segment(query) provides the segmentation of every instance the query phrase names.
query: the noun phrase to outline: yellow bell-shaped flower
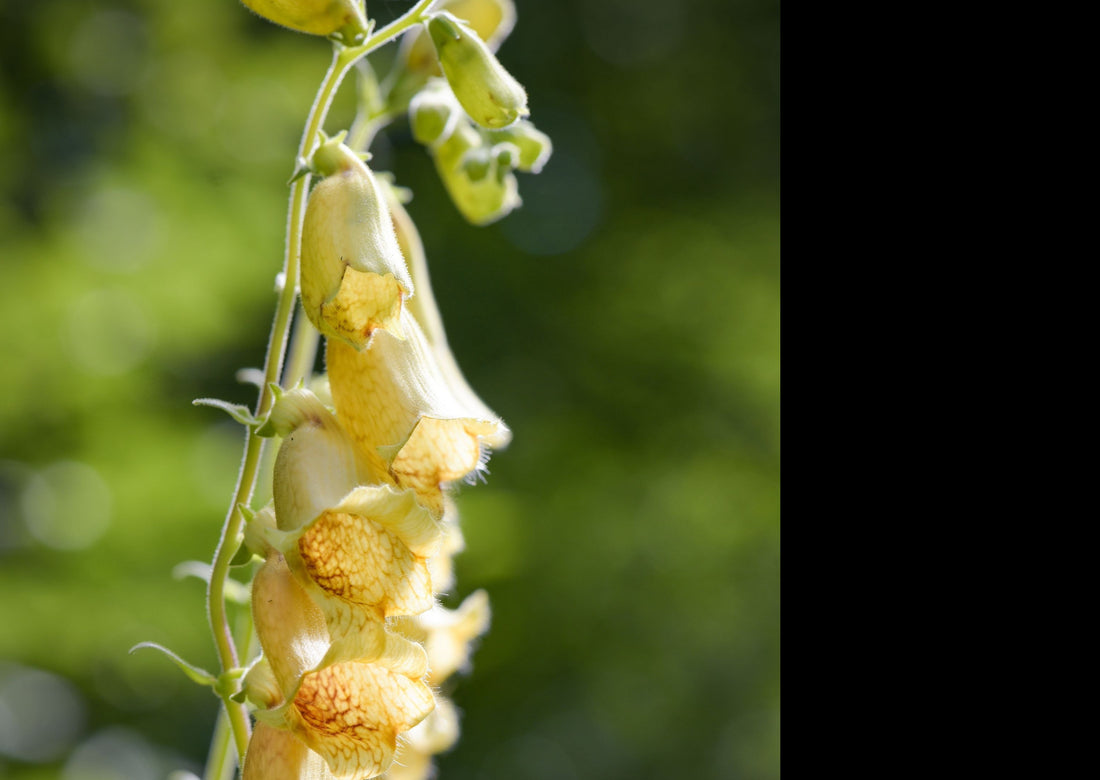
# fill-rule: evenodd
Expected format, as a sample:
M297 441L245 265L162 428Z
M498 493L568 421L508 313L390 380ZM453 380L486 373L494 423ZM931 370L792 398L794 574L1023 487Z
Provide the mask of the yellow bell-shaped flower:
M322 145L313 156L314 166L327 175L315 186L309 197L302 231L301 298L304 311L321 333L345 341L357 349L365 347L375 329L382 328L400 334L399 313L405 298L413 294L414 288L395 236L385 195L373 173L348 147L334 139Z
M301 586L322 611L331 643L324 662L379 657L412 651L401 638L386 631L384 620L390 616L420 614L433 606L433 591L429 562L443 541L443 527L412 490L367 483L357 447L334 416L308 391L299 388L282 396L276 403L267 424L284 438L275 462L274 495L275 528L251 522L245 536L259 536L265 545L283 556Z
M327 346L327 362L331 391L343 425L375 469L386 472L398 486L414 489L422 503L440 517L443 511L442 485L482 471L488 455L486 447L501 447L509 440L510 432L503 422L470 394L456 391L441 367L419 323L409 311L403 309L401 324L406 337L403 341L382 330L376 333L369 348L359 352L340 341L329 339Z
M253 584L253 618L265 655L245 680L245 689L260 708L256 713L258 725L246 754L244 776L247 780L326 777L330 775L306 773L319 770L317 756L336 780L366 780L380 775L391 764L399 735L410 730L434 709L434 696L424 677L427 667L423 651L383 655L368 662L354 660L324 665L329 639L324 615L298 583L281 556L271 555L257 574ZM271 679L275 684L250 685L250 678ZM275 730L289 732L293 740Z

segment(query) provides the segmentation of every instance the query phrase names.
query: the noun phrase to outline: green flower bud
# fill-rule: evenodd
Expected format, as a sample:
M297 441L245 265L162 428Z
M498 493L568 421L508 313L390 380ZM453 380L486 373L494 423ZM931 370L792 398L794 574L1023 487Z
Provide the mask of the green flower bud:
M523 88L503 67L474 30L449 13L444 12L433 16L426 22L428 32L435 46L441 67L456 97L469 116L480 125L490 128L502 128L529 114L526 94Z
M500 219L521 204L514 170L538 172L551 154L551 140L526 120L520 120L505 129L491 130L475 126L459 104L450 86L444 79L431 79L410 103L410 121L419 140L426 145L436 164L437 170L452 200L465 218L473 224L484 225Z
M452 200L465 219L474 225L487 225L500 219L520 205L517 181L509 168L501 168L492 154L492 149L484 146L481 134L467 123L460 123L456 130L434 151L437 170Z
M366 32L367 24L363 8L356 0L242 0L243 4L257 14L277 24L300 32L325 36L341 31L348 37L353 38Z
M486 44L492 53L496 51L515 25L516 12L513 0L443 0L435 5L436 10L449 12L469 25ZM422 31L404 37L403 54L409 71L427 76L440 75L434 49L429 36Z
M519 150L518 164L514 167L521 171L535 173L539 173L552 154L552 143L549 136L535 128L531 121L521 120L506 129L489 132L489 137L495 142L509 142L515 145Z
M519 163L520 155L520 149L514 144L506 142L494 145L490 150L490 154L498 166L498 170L510 171L515 169Z
M409 105L410 124L414 138L417 142L427 146L435 145L443 136L456 113L457 106L444 81L438 81L416 94Z
M472 182L477 182L483 180L488 174L493 163L493 158L483 146L470 150L464 155L461 166L462 170Z

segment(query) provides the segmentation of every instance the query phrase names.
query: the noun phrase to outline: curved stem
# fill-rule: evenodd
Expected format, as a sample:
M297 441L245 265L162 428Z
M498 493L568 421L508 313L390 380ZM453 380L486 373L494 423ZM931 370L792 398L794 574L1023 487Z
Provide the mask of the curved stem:
M250 504L255 486L263 440L248 429L242 463L233 500L225 521L215 555L207 594L208 616L223 673L240 665L225 607L224 590L230 562L240 547L244 517L238 507ZM290 321L297 295L302 226L310 177L306 174L294 182L291 189L283 280L265 360L264 381L255 414L262 418L271 408L274 398L271 385L278 381L285 355ZM298 159L304 159L311 152L338 88L349 68L359 59L419 22L434 0L420 0L410 11L358 45L350 48L335 43L333 60L321 84L308 117L298 151ZM223 702L230 729L216 731L211 751L211 757L224 757L227 751L222 748L231 730L238 758L244 756L250 733L249 721L245 705L233 702L227 693Z

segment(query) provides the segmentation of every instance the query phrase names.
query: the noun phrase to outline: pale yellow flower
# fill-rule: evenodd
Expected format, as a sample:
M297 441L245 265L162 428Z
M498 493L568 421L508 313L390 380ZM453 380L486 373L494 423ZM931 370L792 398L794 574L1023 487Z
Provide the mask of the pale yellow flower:
M452 611L439 606L421 616L394 620L396 628L424 645L427 651L430 666L429 683L437 688L456 671L467 668L473 641L487 629L489 620L488 598L484 591L477 591L469 596L457 610ZM393 764L386 775L387 780L424 780L431 776L432 756L447 750L457 741L459 734L457 713L448 698L437 695L436 708L427 718L411 730L399 747Z
M432 691L425 681L426 657L417 645L404 641L401 650L384 654L369 661L347 661L323 666L329 643L325 616L294 578L282 557L273 553L258 573L253 584L253 617L265 656L246 676L245 689L260 708L255 715L261 725L290 732L307 750L267 729L258 727L246 757L244 777L248 780L273 777L315 778L318 765L313 754L320 757L336 780L365 780L382 774L392 761L398 738L426 717L435 707Z
M385 195L378 180L366 165L347 147L334 139L322 145L314 155L314 162L329 174L313 188L308 200L302 232L301 295L303 309L320 332L327 336L342 339L360 350L368 343L375 329L382 328L400 334L398 316L404 299L413 293L414 288L395 236Z
M457 742L459 735L458 714L453 704L446 697L437 696L436 709L412 729L407 734L399 745L393 762L390 768L384 776L385 780L425 780L432 776L432 757L449 749Z
M399 339L385 331L376 331L369 348L359 352L340 341L328 339L326 356L331 392L343 426L358 445L373 469L387 474L399 486L413 489L421 500L438 518L443 512L442 485L483 470L487 447L500 446L507 442L510 434L506 426L470 393L457 392L442 368L418 321L407 311L402 312L401 326L407 338Z
M361 9L355 0L242 0L243 4L259 15L277 24L301 32L317 35L329 35L341 30L346 30L352 33L362 33L367 28L367 22Z
M364 471L355 446L334 416L309 391L297 389L278 399L267 424L285 437L275 462L275 527L258 526L251 532L284 558L300 585L322 611L331 643L325 662L352 659L369 659L408 651L401 638L384 630L386 617L418 614L431 608L434 602L429 559L435 555L443 539L443 527L412 491L391 486L361 484Z

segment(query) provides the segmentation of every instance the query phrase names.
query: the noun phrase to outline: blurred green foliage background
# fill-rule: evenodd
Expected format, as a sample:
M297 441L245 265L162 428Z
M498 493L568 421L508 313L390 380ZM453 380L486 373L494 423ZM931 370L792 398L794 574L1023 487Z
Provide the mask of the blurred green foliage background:
M453 695L464 714L462 740L440 763L444 780L779 777L779 486L778 3L774 0L518 0L519 22L499 57L529 91L533 121L555 140L555 155L541 175L519 177L525 207L495 226L477 230L462 221L403 123L375 144L375 170L392 170L416 195L409 208L421 231L451 344L472 385L514 430L514 444L491 459L489 485L463 488L459 501L467 542L450 605L476 587L490 591L494 623ZM193 397L214 396L252 405L255 391L234 381L236 369L262 363L283 247L288 174L304 117L329 59L327 42L275 28L230 0L2 0L0 9L0 777L160 779L173 769L201 771L217 704L154 652L126 654L138 641L156 641L211 669L215 664L199 580L171 576L181 560L210 560L238 468L242 431L217 411L191 407ZM386 24L412 3L370 0L368 14ZM354 109L345 88L327 128L345 127Z

